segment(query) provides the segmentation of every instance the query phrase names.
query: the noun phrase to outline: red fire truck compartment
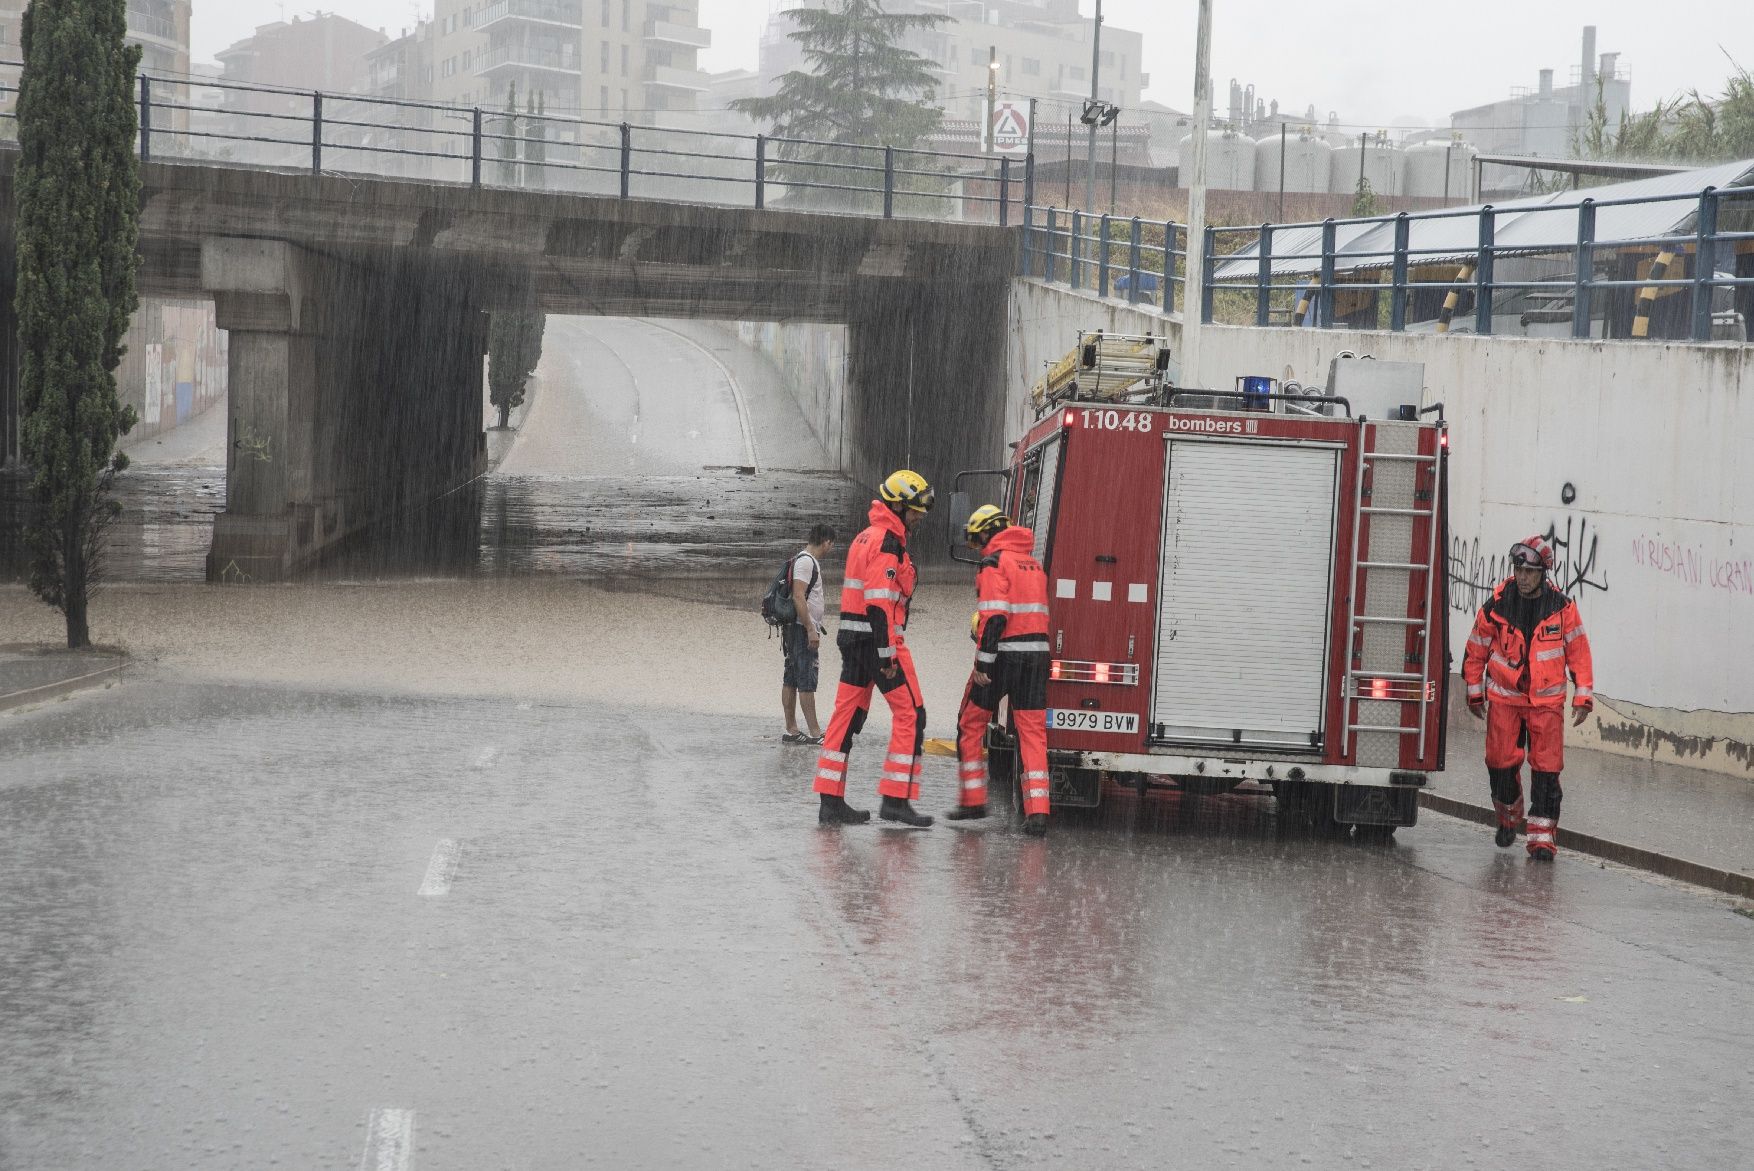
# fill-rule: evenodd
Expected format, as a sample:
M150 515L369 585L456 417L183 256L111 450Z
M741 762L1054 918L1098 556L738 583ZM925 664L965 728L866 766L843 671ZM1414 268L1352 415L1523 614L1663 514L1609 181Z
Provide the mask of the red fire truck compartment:
M1096 805L1108 787L1162 785L1215 794L1249 781L1272 787L1285 804L1330 824L1413 825L1417 790L1443 765L1446 695L1444 425L1425 419L1371 419L1265 410L1183 408L1168 406L1073 401L1051 408L1017 444L1006 488L1007 512L1034 531L1051 590L1049 749L1056 805ZM995 776L1006 775L1008 739L1001 728L994 737Z

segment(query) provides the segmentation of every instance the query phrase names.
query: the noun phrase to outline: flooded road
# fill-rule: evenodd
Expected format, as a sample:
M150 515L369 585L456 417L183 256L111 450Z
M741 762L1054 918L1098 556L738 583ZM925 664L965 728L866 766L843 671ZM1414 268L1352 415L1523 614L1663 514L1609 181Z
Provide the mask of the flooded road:
M1573 856L1545 868L1493 847L1486 830L1435 817L1382 848L1281 832L1262 798L1185 799L1091 821L1065 816L1039 841L999 817L970 829L818 829L807 789L811 753L777 743L768 720L646 708L204 684L157 672L117 690L13 718L0 753L0 937L0 1163L10 1168L369 1167L393 1130L423 1171L512 1167L1359 1167L1742 1168L1754 1135L1743 1101L1754 1019L1749 922L1710 898ZM881 754L874 741L855 750L853 799L868 801ZM954 762L929 759L926 807L952 801Z
M595 578L630 574L763 576L794 550L811 524L825 520L845 528L861 521L868 492L836 473L820 442L807 428L772 366L720 328L704 323L554 318L549 323L544 357L515 437L489 436L504 456L484 479L457 497L457 516L401 518L363 536L317 571L323 580L536 573ZM107 579L114 582L197 582L203 580L214 515L224 507L224 404L172 432L126 448L133 462L114 492L123 510L106 543ZM13 509L0 500L0 529L13 528L12 537L0 536L0 579L21 579ZM0 498L19 496L21 485L0 480Z

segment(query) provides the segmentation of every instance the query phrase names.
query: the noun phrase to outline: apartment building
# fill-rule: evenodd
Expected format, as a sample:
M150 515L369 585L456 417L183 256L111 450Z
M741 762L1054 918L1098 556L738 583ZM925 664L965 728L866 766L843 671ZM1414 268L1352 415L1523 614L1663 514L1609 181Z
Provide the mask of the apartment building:
M191 0L127 0L128 42L143 47L141 70L164 77L184 77L190 73L190 28ZM28 0L0 0L0 61L22 61L22 16L29 5ZM4 69L9 85L15 80L17 69ZM13 95L7 95L6 107L11 108Z
M547 111L597 119L663 123L670 114L696 111L708 79L698 66L698 53L710 45L710 32L698 27L698 0L435 0L431 97L439 101L495 108L515 89L519 96L540 95Z

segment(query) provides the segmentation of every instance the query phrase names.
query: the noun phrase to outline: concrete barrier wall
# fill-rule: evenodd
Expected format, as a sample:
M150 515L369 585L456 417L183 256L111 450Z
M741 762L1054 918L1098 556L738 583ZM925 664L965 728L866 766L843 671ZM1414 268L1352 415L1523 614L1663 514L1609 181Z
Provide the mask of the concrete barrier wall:
M1426 364L1426 402L1443 401L1451 424L1451 651L1457 666L1472 615L1490 588L1505 576L1508 545L1533 532L1551 533L1557 547L1559 584L1578 601L1594 650L1600 716L1575 733L1573 742L1754 777L1754 585L1754 481L1741 464L1754 439L1754 347L1416 335L1366 332L1206 327L1197 383L1227 387L1238 372L1325 383L1329 362L1340 350ZM1046 359L1065 353L1079 327L1168 332L1179 351L1179 328L1159 315L1020 280L1012 297L1011 418L1031 418L1023 399Z
M763 322L739 322L736 330L741 341L769 357L781 372L786 388L796 402L816 437L842 471L850 467L845 415L848 362L847 326L829 324Z

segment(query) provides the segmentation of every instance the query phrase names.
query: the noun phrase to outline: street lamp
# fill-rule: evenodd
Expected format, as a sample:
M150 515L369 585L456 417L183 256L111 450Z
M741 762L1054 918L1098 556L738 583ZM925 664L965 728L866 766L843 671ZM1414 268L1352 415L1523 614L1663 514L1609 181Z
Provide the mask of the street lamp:
M994 133L994 121L996 109L996 82L999 66L996 54L996 46L989 46L989 53L985 131L986 150L990 153L995 152Z
M1097 143L1097 122L1091 116L1091 106L1100 104L1098 82L1100 63L1100 44L1102 20L1102 0L1096 0L1093 24L1092 45L1091 88L1090 97L1085 106L1085 114L1081 120L1089 127L1085 211L1093 209L1095 201L1095 179Z

